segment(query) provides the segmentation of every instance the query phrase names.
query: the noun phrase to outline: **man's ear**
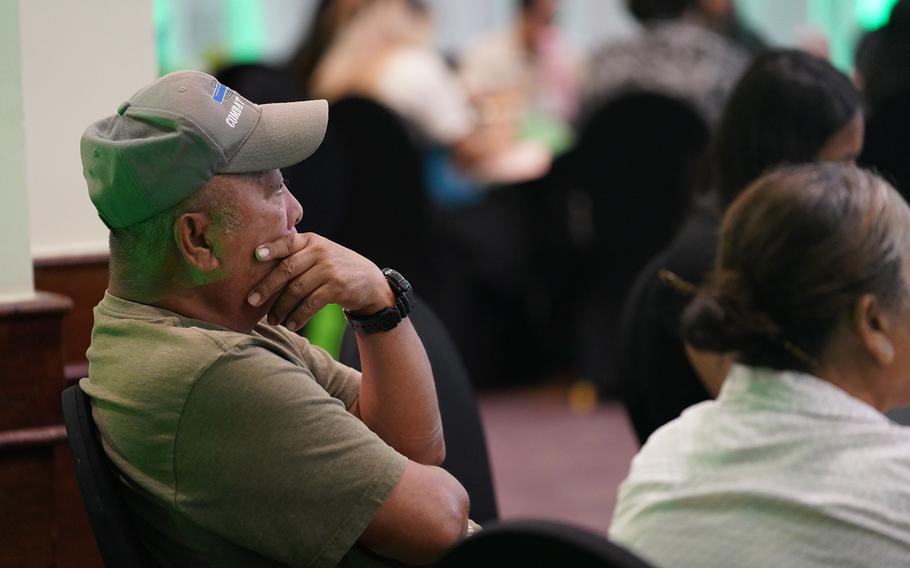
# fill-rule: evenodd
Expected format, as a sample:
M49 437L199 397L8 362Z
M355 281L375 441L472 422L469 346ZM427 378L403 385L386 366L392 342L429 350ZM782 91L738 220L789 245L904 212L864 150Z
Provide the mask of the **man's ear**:
M868 353L879 365L884 366L890 365L893 361L895 356L895 348L890 337L891 325L889 314L885 312L877 298L871 294L864 294L857 302L854 307L851 319L852 326L859 336L861 341Z
M217 255L215 244L210 238L214 225L207 214L196 212L180 214L174 226L174 237L181 257L193 270L206 274L212 273L221 267L221 262Z

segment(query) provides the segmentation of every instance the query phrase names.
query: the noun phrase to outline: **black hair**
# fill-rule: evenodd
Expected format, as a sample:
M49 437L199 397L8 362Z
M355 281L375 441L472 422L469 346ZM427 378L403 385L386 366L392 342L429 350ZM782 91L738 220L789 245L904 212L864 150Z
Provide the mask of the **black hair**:
M726 206L749 184L771 167L789 163L812 162L826 142L861 111L861 98L851 80L823 59L799 50L781 49L767 51L757 56L736 85L724 109L709 152L709 188L715 192L722 207Z

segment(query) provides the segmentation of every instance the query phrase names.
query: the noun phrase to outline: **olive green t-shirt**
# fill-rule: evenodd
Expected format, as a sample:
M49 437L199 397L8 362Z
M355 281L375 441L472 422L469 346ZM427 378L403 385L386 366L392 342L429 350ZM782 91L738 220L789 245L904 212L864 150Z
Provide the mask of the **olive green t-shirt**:
M154 558L164 566L250 567L363 565L371 557L354 544L402 475L407 461L346 410L358 399L360 373L334 361L326 352L282 328L259 323L249 335L107 294L95 309L91 346L88 351L89 377L79 384L93 398L93 413L105 451L122 474L127 502L136 513L140 537Z

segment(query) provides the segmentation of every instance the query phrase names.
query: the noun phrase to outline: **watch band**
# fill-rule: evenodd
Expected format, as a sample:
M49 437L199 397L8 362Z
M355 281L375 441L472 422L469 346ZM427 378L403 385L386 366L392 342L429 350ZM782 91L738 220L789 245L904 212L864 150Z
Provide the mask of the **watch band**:
M395 305L385 308L374 314L363 316L355 315L345 310L344 315L354 331L367 334L389 331L397 326L401 321L407 317L413 308L415 302L412 288L409 282L398 272L389 268L384 268L382 271L395 297Z

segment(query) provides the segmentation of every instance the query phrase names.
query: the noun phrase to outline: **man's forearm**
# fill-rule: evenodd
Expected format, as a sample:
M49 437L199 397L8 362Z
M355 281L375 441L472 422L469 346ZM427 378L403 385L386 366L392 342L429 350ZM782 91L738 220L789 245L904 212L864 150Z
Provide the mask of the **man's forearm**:
M412 460L422 464L437 465L444 459L445 451L441 422L432 371L423 346L409 320L405 319L395 328L386 332L370 334L356 334L363 372L357 411L364 423L387 443Z

